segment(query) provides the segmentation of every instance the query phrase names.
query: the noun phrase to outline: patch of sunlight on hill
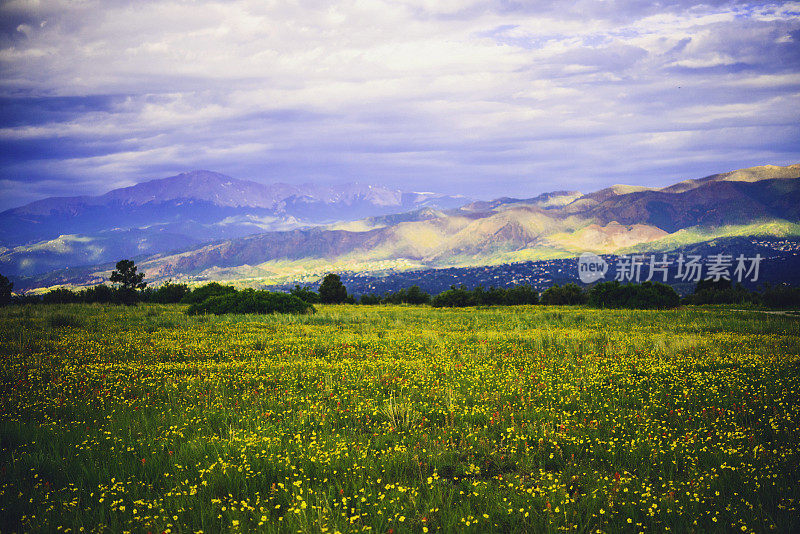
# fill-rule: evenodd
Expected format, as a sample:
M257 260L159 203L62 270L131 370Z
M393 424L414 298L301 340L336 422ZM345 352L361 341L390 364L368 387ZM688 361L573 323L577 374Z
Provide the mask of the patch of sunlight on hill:
M539 206L545 208L559 207L564 206L583 196L584 193L576 192L571 194L559 195L553 196L544 201L538 203Z
M383 224L376 224L367 219L361 219L363 220L339 222L325 227L328 230L338 230L354 232L365 232L376 229L383 228L387 225Z
M415 254L423 255L428 253L441 245L444 237L444 233L440 227L430 224L426 221L417 223L402 223L396 226L392 232L395 242L388 245L395 250L408 250Z
M382 260L404 257L420 259L433 255L446 248L446 240L451 233L458 231L469 223L469 219L462 217L448 217L421 221L401 223L391 228L386 239L372 250L361 253L361 259Z
M734 182L754 182L771 179L792 179L800 176L800 164L794 164L785 167L781 166L769 165L747 168L719 174L704 178L686 180L661 189L663 191L678 193L687 191L708 183L723 181Z
M74 252L74 247L81 244L92 243L94 239L89 237L71 234L69 235L62 235L55 239L47 241L43 241L32 245L24 246L15 248L15 252L40 252L45 251L63 254Z
M371 273L394 272L424 268L428 265L410 259L404 258L381 260L367 260L351 255L351 257L343 257L332 260L323 259L285 260L274 260L251 266L240 266L228 268L209 268L193 278L192 285L201 285L208 282L204 279L222 280L244 287L258 287L264 284L281 284L296 281L300 283L314 283L330 272L367 272Z
M618 195L630 194L630 193L646 191L652 191L655 189L648 187L644 186L621 184L616 184L611 186L607 189Z
M680 230L661 239L645 244L628 247L619 251L621 253L644 252L668 250L684 246L720 238L758 236L783 237L800 236L800 224L778 219L776 220L766 221L745 225L727 225L714 228L696 226Z
M493 251L504 252L526 248L533 242L548 234L578 226L584 222L571 217L564 220L554 218L532 208L516 208L502 211L489 217L478 219L471 222L464 228L447 239L446 246L438 255L442 256L452 251L456 254L462 251L479 251L489 254Z
M500 253L488 258L485 264L490 265L495 265L528 261L536 261L565 258L573 257L576 255L569 251L553 247L541 245L534 247L515 251Z
M596 224L590 224L572 233L564 232L551 235L546 240L548 244L557 249L563 249L575 253L583 252L610 253L622 248L656 240L664 237L668 234L657 227L646 225L622 225L616 222L612 222L605 226L600 226Z

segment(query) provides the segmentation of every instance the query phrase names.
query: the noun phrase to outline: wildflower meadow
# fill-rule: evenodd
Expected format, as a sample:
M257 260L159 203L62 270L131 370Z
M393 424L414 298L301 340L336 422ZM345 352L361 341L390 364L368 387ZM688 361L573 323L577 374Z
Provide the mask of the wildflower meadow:
M788 532L800 530L800 321L797 316L694 307L665 311L594 310L582 307L529 306L457 309L424 307L319 305L312 315L186 315L186 306L146 304L132 307L91 304L5 307L0 314L0 532L308 532L690 532Z

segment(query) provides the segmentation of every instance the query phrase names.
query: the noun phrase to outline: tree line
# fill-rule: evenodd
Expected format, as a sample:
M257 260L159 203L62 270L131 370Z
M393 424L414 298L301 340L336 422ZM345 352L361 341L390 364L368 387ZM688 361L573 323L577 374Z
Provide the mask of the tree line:
M215 282L193 289L186 284L169 281L157 287L149 287L132 260L120 260L110 275L111 286L102 284L77 291L59 287L41 295L12 295L13 283L0 274L0 305L15 303L104 303L134 305L138 302L189 304L188 313L265 313L280 312L303 313L314 311L313 304L350 304L369 305L392 304L427 305L438 308L505 305L587 305L600 308L659 309L675 308L681 304L727 304L784 308L800 306L800 288L784 285L766 285L759 291L752 291L726 280L698 282L693 293L681 299L671 286L651 281L638 284L622 284L616 281L602 282L586 288L573 283L552 286L540 294L535 288L527 284L505 288L452 286L442 293L431 295L416 285L381 295L365 294L357 297L348 293L338 274L327 274L317 290L297 285L287 293L248 289L242 290Z

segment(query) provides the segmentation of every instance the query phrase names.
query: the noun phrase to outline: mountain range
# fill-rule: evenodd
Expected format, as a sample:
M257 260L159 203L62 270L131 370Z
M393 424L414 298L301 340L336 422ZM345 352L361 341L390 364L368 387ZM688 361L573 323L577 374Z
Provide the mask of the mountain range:
M92 265L61 278L72 283L99 281L108 271L107 261L134 256L149 280L238 280L249 284L310 280L330 271L373 273L461 266L496 265L524 261L574 257L585 250L603 254L666 250L732 236L800 237L800 164L785 167L761 166L686 181L663 188L618 185L591 193L558 191L527 198L501 198L490 201L470 201L464 197L393 191L382 187L353 184L339 188L245 182L202 170L117 190L98 197L47 199L0 214L1 242L8 248L0 254L0 270L17 276L36 274L67 266Z
M469 201L465 197L399 191L380 186L351 183L340 185L293 185L282 183L265 184L233 178L211 171L192 171L168 178L149 181L111 191L99 196L52 197L0 213L0 269L12 275L30 276L61 268L103 263L119 258L170 251L215 240L235 238L268 230L287 230L410 210L429 206L442 209L456 207Z

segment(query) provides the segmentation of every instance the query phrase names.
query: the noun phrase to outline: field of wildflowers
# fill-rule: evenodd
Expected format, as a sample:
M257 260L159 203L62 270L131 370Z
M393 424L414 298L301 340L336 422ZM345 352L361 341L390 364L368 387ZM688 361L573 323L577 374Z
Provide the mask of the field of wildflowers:
M800 320L796 317L696 308L662 311L613 311L537 306L476 309L440 309L394 306L320 306L313 316L187 316L183 306L141 305L133 308L79 304L10 307L0 311L0 531L63 532L450 532L665 532L787 532L800 530Z

